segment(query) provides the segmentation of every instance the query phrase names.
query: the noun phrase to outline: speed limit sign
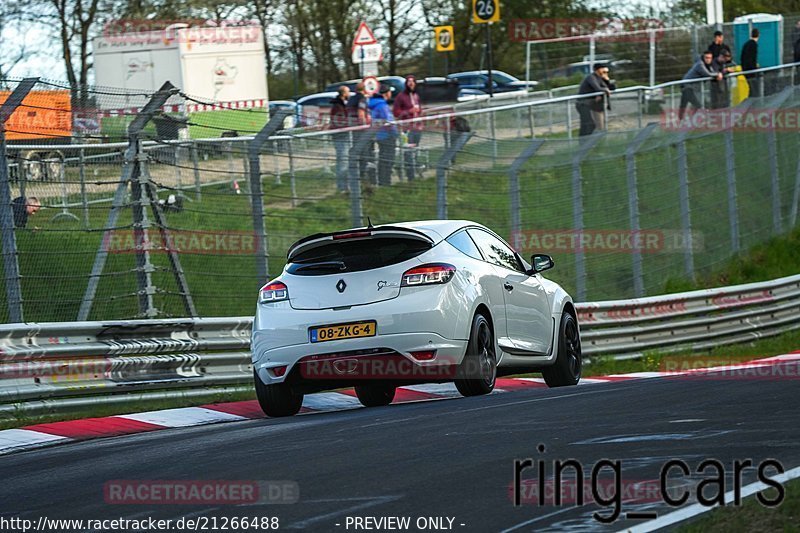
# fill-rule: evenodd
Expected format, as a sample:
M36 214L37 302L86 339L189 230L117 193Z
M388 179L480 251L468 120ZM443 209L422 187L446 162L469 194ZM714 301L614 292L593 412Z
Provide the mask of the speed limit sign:
M372 95L376 93L380 87L380 83L378 79L374 76L366 76L362 81L364 85L365 90L368 95Z
M455 47L453 28L453 26L439 26L434 28L436 44L436 50L439 52L453 51Z
M472 19L474 23L487 23L498 22L500 19L500 5L499 0L472 0L473 11L473 15Z

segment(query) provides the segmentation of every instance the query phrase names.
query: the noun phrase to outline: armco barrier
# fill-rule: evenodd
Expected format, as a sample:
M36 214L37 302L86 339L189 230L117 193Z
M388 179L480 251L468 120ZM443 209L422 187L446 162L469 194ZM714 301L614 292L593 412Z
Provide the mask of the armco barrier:
M252 319L248 317L27 324L0 325L0 412L35 411L185 396L198 397L214 393L247 390L253 378L248 349ZM652 349L671 351L692 349L697 350L774 335L800 327L800 274L765 282L629 300L583 303L577 305L585 355L607 354L621 358Z

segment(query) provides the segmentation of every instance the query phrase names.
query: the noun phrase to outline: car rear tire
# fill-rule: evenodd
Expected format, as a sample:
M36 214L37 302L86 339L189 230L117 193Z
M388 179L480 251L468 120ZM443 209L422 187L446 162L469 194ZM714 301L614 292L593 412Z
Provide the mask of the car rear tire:
M493 390L495 385L497 364L494 339L491 327L485 316L481 314L476 314L473 320L469 341L464 359L459 370L459 377L455 381L456 388L464 396L472 396L488 394Z
M369 385L354 386L356 395L362 405L366 407L375 407L390 405L395 397L396 389L395 385L382 384L367 384Z
M296 414L301 410L304 395L293 393L288 384L284 383L269 385L265 385L254 370L254 379L257 398L262 411L269 417L281 417L292 416Z
M555 363L551 366L543 369L542 374L548 387L556 387L577 385L581 377L582 363L580 337L576 319L570 314L564 311L560 322L558 353Z

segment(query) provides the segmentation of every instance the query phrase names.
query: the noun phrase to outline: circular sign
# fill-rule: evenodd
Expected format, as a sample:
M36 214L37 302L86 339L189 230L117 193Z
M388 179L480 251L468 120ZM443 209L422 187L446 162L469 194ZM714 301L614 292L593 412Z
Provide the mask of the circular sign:
M366 76L362 81L364 85L366 92L370 95L374 94L379 90L380 84L376 76Z
M496 22L500 20L499 0L473 0L473 22L480 23Z

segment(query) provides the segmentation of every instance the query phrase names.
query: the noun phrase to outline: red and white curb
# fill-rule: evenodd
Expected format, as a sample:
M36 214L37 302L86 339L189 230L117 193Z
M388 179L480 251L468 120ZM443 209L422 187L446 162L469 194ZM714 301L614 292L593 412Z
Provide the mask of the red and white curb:
M171 428L187 427L260 418L265 417L256 400L152 411L121 415L38 424L14 429L0 430L0 455L22 450L55 444L105 437L126 435ZM689 377L716 372L740 372L777 366L787 362L800 360L800 352L729 365L681 371L647 372L602 376L581 379L580 385L585 386L623 381L670 377ZM305 396L301 414L347 410L361 407L353 389L336 392L319 393ZM416 385L398 388L394 403L404 403L461 397L452 383ZM498 378L494 394L547 386L541 378Z

